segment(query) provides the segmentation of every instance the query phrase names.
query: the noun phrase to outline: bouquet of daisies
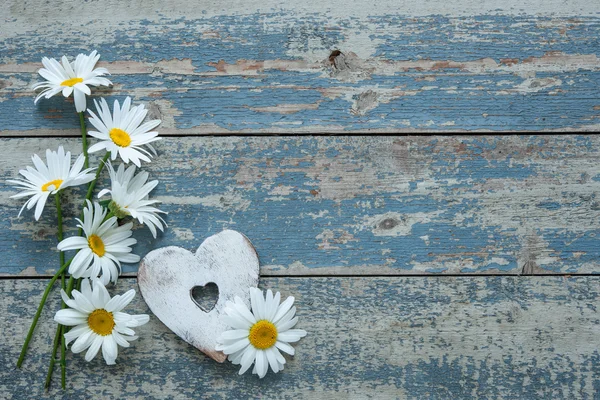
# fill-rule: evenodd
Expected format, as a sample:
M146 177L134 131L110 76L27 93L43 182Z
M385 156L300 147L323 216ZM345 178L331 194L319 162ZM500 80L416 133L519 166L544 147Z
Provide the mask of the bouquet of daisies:
M57 324L45 387L49 386L55 363L60 361L62 388L66 386L66 349L69 344L73 353L85 352L85 361L91 361L101 349L106 364L115 364L119 346L129 347L131 341L137 338L133 329L148 322L148 315L130 315L122 311L132 300L135 294L133 289L123 294L111 297L105 286L116 283L121 270L121 263L137 263L141 258L132 252L132 246L137 243L132 231L134 221L147 226L156 239L157 230L164 230L166 224L161 215L165 213L156 207L158 201L149 199L149 195L159 181L148 181L149 175L146 171L135 172L142 162L149 162L156 153L151 144L160 139L154 129L160 124L160 120L144 121L148 111L144 105L132 106L129 96L121 104L116 100L112 110L104 99L94 100L95 112L87 108L87 99L93 86L109 86L113 83L103 76L110 74L106 68L94 68L100 56L94 51L89 55L79 54L72 63L64 55L59 63L56 59L42 58L43 67L38 73L47 81L35 84L34 89L43 89L35 99L48 98L60 93L66 98L73 96L81 127L82 153L75 158L61 146L57 150L47 149L45 161L35 153L32 158L32 164L19 172L22 178L8 181L22 191L13 198L26 198L19 215L25 210L35 209L34 218L39 221L50 196L54 197L57 220L57 234L59 257L58 269L46 287L17 362L17 368L22 365L33 333L45 303L56 282L60 279L62 308L56 312L54 319ZM86 197L81 201L82 211L77 221L78 234L64 238L61 198L64 191L79 185L87 185ZM96 184L104 169L109 173L111 186L95 193ZM89 166L88 153L104 152L102 160L95 166ZM94 130L87 131L85 117L86 110ZM88 148L88 135L98 140ZM115 168L112 163L118 159L123 162Z

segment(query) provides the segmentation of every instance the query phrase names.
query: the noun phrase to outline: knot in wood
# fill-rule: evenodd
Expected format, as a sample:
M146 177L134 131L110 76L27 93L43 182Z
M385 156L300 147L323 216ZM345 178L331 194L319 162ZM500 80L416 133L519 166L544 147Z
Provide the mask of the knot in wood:
M399 223L400 222L392 218L388 218L380 222L379 227L381 229L385 229L387 230L392 229L398 225Z

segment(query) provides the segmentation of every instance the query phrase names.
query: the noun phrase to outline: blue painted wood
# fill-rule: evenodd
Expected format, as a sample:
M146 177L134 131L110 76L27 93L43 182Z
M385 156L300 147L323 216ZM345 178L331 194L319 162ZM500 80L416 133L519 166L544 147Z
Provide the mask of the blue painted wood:
M600 28L599 17L545 17L490 15L451 17L436 15L414 18L395 15L371 16L367 19L340 18L333 20L315 14L302 17L280 13L257 13L243 16L216 16L203 19L144 20L93 31L95 47L115 73L113 96L135 95L137 100L154 103L167 119L166 127L173 133L251 132L386 131L426 130L491 131L565 129L598 130L600 66L598 58ZM40 134L42 129L73 129L72 106L59 99L43 102L35 108L29 85L39 79L32 72L39 68L41 56L59 57L89 51L88 29L74 27L72 32L33 36L27 33L14 35L6 40L7 49L0 56L0 133ZM330 52L339 48L347 58L329 61ZM356 40L357 32L368 39Z
M570 398L593 399L600 388L599 322L597 310L600 282L598 277L570 277L354 278L261 278L260 287L281 291L282 296L295 295L299 327L308 331L308 335L295 344L296 355L288 360L283 371L277 374L270 373L262 380L249 374L238 376L238 368L230 363L218 364L178 338L152 316L149 324L135 329L140 338L129 349L121 349L116 366L106 366L100 357L87 364L81 355L68 354L68 384L65 392L58 388L58 378L47 395L42 390L53 332L52 314L59 306L59 296L52 296L22 370L13 369L23 337L45 283L40 280L0 280L0 312L5 321L0 356L6 368L0 369L0 397L22 399L62 396L72 398L102 397L112 399L159 397L170 398L322 398L436 398L443 399ZM126 310L132 313L151 313L139 295ZM112 294L136 288L135 279L121 279Z
M155 241L146 228L136 229L136 253L142 256L156 247L174 245L193 250L208 236L228 227L245 233L252 241L260 257L262 274L290 275L367 274L399 275L429 273L524 274L537 273L599 273L600 206L596 195L600 190L600 178L597 167L600 139L593 135L513 136L424 137L271 137L267 138L171 137L157 143L159 155L144 167L160 182L152 195L164 202L161 208L168 212L169 229ZM56 268L53 252L55 227L53 205L49 204L40 222L36 224L30 212L16 218L22 202L9 198L15 189L0 184L0 252L0 272L4 275L47 275ZM0 180L12 179L29 162L31 154L64 144L77 153L78 139L14 139L3 139L0 144L11 157L0 162ZM82 193L67 197L67 236L74 233L74 220ZM135 273L136 265L123 268L128 273Z
M57 262L51 204L39 224L28 214L16 219L20 203L9 198L15 191L3 183L28 163L31 154L63 144L77 152L78 122L71 103L57 97L34 106L32 86L42 56L59 57L97 49L113 74L114 88L93 93L111 100L128 96L148 104L152 118L162 118L161 135L175 135L158 143L159 156L147 168L161 182L154 193L169 213L167 233L154 240L145 228L135 230L140 256L159 246L175 245L194 250L204 238L227 227L242 231L252 239L261 260L261 285L296 296L301 327L309 332L282 373L259 381L252 376L237 377L234 365L217 365L180 341L153 317L134 347L121 352L118 366L108 367L99 359L88 365L78 356L70 355L68 392L41 390L53 329L52 314L59 306L57 292L51 296L23 371L0 369L0 398L82 397L123 398L159 397L186 398L594 398L600 390L597 304L599 284L596 277L484 277L372 278L359 275L599 273L597 237L600 231L598 155L600 140L593 136L377 137L378 132L428 131L599 130L600 18L593 4L580 1L471 1L410 3L382 0L366 8L361 4L335 1L277 5L267 0L192 6L184 0L150 1L134 8L125 2L8 2L0 36L0 216L0 276L0 311L4 340L0 345L0 358L5 366L14 362L45 282L18 278L52 275ZM373 137L195 138L189 136L241 132L253 134L275 133L366 132ZM81 192L74 191L65 198L67 234L72 234ZM138 295L130 311L150 312ZM116 292L136 286L134 280L123 278ZM135 275L136 265L125 265L125 275ZM297 279L284 275L312 275Z

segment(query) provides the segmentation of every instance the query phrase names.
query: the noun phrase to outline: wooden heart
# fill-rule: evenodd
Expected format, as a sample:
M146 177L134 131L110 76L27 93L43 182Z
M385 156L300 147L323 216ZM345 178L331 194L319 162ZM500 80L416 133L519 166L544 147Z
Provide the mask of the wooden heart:
M250 307L249 287L258 287L259 263L257 254L249 239L237 231L226 230L206 239L194 254L187 250L173 246L162 248L152 251L141 261L138 273L138 283L142 296L154 314L170 329L180 337L218 362L224 362L227 355L215 350L216 340L228 327L222 319L225 303L229 300L233 301L237 295ZM192 296L193 287L206 285L213 281L218 287L218 299L214 307L208 313L202 310Z

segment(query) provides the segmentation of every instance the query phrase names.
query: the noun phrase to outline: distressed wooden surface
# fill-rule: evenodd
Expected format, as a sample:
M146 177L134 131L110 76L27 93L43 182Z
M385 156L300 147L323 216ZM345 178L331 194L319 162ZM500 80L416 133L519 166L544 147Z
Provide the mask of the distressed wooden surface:
M81 355L69 355L68 398L196 398L379 399L411 398L464 399L477 397L489 399L593 399L600 389L599 351L600 329L597 307L600 296L600 277L540 277L350 278L282 278L261 279L261 288L271 288L296 297L298 327L308 330L308 335L296 344L296 356L289 359L282 374L268 374L262 381L252 375L237 376L237 367L229 363L219 364L181 340L152 316L149 324L137 329L140 338L120 354L116 366L106 366L100 357L87 364ZM0 285L0 311L4 321L0 357L4 366L0 371L0 398L53 398L63 393L56 385L45 395L42 390L42 381L53 331L50 312L44 312L30 355L20 371L12 367L45 282L40 280L1 280ZM138 295L129 309L137 313L150 311ZM136 286L134 279L123 279L118 284L120 292ZM50 309L58 308L58 301L51 301Z
M250 288L257 288L259 279L259 261L256 251L248 239L237 231L225 230L206 239L194 253L182 248L171 246L154 250L145 256L140 263L138 278L138 284L143 297L155 316L181 338L217 361L223 363L227 357L223 352L215 350L217 340L229 327L223 320L224 310L227 302L240 298L250 309ZM192 295L195 287L205 287L211 282L218 287L218 297L210 308L202 309Z
M173 245L194 251L205 238L229 227L248 235L259 253L262 275L352 275L457 274L464 273L487 274L600 273L600 248L597 236L600 232L600 171L598 167L600 138L594 135L510 136L428 137L239 137L166 138L157 144L159 155L147 166L152 178L161 181L152 195L162 200L169 228L154 241L146 227L135 231L138 243L133 250L142 257L154 248ZM56 268L51 249L55 246L54 207L50 203L38 224L28 212L17 218L22 201L9 198L15 189L0 182L0 241L1 248L0 273L5 276L47 276ZM0 140L4 155L0 160L0 181L16 177L19 169L30 163L30 155L63 144L76 152L80 142L75 139L12 139ZM81 192L67 197L67 234L74 234L76 210L71 206L80 202ZM125 266L126 273L135 273L137 266Z
M191 398L499 398L596 398L600 388L599 320L597 311L600 277L400 276L404 275L600 274L600 172L598 168L600 138L575 132L600 130L600 8L591 0L430 0L426 1L382 0L368 5L340 0L292 2L261 0L192 3L188 0L105 1L101 2L6 0L0 16L0 277L1 345L0 398ZM72 105L59 96L33 104L41 57L73 56L96 49L112 74L113 88L93 92L110 100L129 96L148 105L151 118L161 118L159 156L146 168L160 183L152 195L162 200L170 228L155 241L144 227L135 232L141 257L157 247L176 245L194 251L205 238L229 227L249 235L260 256L260 285L297 297L299 326L309 332L282 373L258 381L255 376L238 377L235 365L216 363L175 336L153 315L134 348L121 352L118 366L106 367L100 358L88 365L78 356L70 357L70 388L44 394L41 389L53 330L52 311L58 309L58 296L51 296L23 371L11 369L46 280L56 268L53 210L50 203L39 224L28 213L16 218L21 203L9 198L15 191L4 183L30 162L30 156L61 144L79 153L78 122ZM389 137L380 133L442 132L505 133L518 130L572 132L568 135ZM73 191L65 198L67 234L72 234L81 192ZM131 311L150 312L138 293ZM119 280L118 292L137 286L132 278ZM313 135L350 132L366 136L332 137ZM137 265L125 265L125 275L136 276Z
M587 0L477 1L473 0L412 2L385 0L369 7L338 1L310 0L298 5L271 1L219 2L191 7L188 1L151 2L138 6L115 0L82 4L74 0L46 3L9 0L0 36L0 135L78 134L71 106L58 97L33 106L31 84L40 79L36 74L42 56L57 57L97 49L113 75L114 88L95 93L122 98L127 94L150 104L153 115L163 119L162 134L199 134L291 132L363 132L565 130L593 131L599 129L600 103L597 91L600 84L600 11L596 2ZM65 18L78 22L64 27ZM340 50L343 54L331 58L333 50Z

